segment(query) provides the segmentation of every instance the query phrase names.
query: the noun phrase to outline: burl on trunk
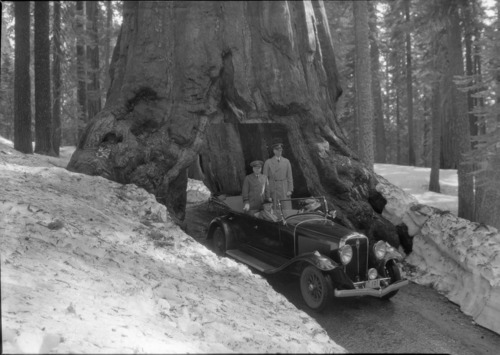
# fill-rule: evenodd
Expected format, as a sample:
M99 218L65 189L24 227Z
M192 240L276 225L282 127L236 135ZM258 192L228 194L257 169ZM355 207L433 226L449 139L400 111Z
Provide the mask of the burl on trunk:
M89 123L68 166L69 170L100 176L122 183L133 183L151 192L180 220L184 220L188 169L194 163L211 192L240 193L244 177L249 171L249 162L256 159L264 160L269 157L268 147L274 138L281 138L284 143L284 156L291 160L295 184L294 196L325 195L330 205L336 209L343 224L362 231L376 239L384 238L397 247L399 242L395 227L380 216L386 200L375 190L377 176L363 165L349 147L335 114L335 104L341 94L333 47L322 1L214 2L171 1L167 2L124 2L123 23L113 55L110 71L112 80L104 109Z

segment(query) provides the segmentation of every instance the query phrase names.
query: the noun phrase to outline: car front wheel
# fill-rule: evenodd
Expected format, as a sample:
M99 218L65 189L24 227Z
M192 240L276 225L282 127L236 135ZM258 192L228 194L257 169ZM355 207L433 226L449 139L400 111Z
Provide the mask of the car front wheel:
M222 228L220 227L216 227L213 234L213 245L215 253L220 256L224 256L226 252L226 240L224 232Z
M300 278L300 287L302 296L307 306L314 310L319 311L325 307L333 294L333 288L330 276L329 275L325 275L319 270L313 266L309 265L303 269Z
M388 262L384 267L385 277L390 277L390 284L392 284L397 281L401 280L401 275L400 270L398 266L395 262ZM397 294L399 290L398 290L391 292L381 298L387 300L391 298Z

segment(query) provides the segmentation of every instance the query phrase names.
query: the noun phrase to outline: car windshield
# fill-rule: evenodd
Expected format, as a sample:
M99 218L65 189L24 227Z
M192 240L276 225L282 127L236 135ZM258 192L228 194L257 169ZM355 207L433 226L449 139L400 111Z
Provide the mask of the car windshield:
M294 198L290 199L286 199L280 200L280 207L284 216L288 216L293 214L317 212L325 214L327 211L327 205L326 201L324 197L320 196L320 197Z

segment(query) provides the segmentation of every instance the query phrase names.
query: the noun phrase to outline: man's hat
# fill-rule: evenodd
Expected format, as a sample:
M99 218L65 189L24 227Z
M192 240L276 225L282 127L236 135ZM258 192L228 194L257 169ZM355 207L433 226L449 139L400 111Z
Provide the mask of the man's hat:
M282 143L281 139L275 139L271 145L272 150L273 149L283 147L283 141Z
M272 198L267 198L269 199L264 199L263 204L268 204L272 203Z
M262 167L263 165L263 161L259 160L254 160L256 161L252 161L250 164L250 166L255 167Z

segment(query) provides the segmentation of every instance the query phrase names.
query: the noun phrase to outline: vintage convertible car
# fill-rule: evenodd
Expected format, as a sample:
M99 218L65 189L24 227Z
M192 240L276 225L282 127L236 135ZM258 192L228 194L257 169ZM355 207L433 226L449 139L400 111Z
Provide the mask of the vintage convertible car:
M277 222L268 221L243 212L242 196L228 197L224 195L210 197L209 206L215 207L220 213L209 225L207 239L212 240L215 252L221 255L227 255L254 268L263 273L273 273L287 271L300 276L300 290L306 305L315 310L322 310L332 297L374 296L384 299L388 299L394 296L400 288L408 284L407 280L402 278L398 261L402 260L402 255L385 241L379 241L370 245L368 238L364 235L346 228L335 221L335 211L329 211L325 197L313 197L318 207L315 211L304 212L305 198L298 198L279 201L277 214L282 218Z

